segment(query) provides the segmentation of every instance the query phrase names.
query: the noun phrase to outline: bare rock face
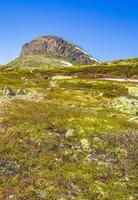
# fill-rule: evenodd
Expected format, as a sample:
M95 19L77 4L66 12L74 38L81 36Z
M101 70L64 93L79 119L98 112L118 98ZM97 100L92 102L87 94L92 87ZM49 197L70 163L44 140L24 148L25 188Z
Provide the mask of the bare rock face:
M52 55L53 56L62 56L62 57L74 62L81 64L92 64L100 62L94 58L86 53L83 49L78 46L74 45L74 44L67 41L59 37L53 36L42 36L24 45L21 52L21 56L25 55L40 54L44 54L48 53Z

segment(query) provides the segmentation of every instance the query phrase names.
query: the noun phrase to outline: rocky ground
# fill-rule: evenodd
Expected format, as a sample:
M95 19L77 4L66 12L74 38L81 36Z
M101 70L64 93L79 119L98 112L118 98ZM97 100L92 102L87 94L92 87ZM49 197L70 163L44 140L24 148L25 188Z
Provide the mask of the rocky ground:
M1 67L0 74L0 177L0 199L5 200L11 199L16 200L58 200L68 200L72 199L81 200L136 200L138 197L137 177L138 139L138 87L136 82L121 82L105 80L99 80L92 78L90 66L86 67L67 69L48 69L40 68L38 69L22 68L17 69L15 65L8 68ZM108 74L115 76L117 71L112 72L108 67ZM95 74L99 77L101 68L100 65ZM123 68L121 76L128 73ZM132 77L128 78L135 78L131 69Z

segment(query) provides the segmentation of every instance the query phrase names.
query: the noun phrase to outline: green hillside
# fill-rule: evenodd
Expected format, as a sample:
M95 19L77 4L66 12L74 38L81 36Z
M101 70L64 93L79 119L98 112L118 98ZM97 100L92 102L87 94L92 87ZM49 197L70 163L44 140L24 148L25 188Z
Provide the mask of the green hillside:
M75 65L75 62L71 63L75 66L69 67L64 68L64 62L70 63L67 58L58 55L57 57L51 57L51 54L46 54L44 55L35 55L23 56L16 59L7 65L7 70L15 69L19 70L25 68L33 70L31 71L36 71L44 75L52 76L58 74L66 75L70 75L87 78L103 78L107 77L114 78L128 78L137 79L138 77L138 58L125 60L123 61L114 61L105 63L90 65Z
M50 68L62 67L65 65L62 62L62 61L69 62L65 57L59 55L55 56L51 56L53 55L46 53L48 54L36 55L27 55L19 57L11 62L6 66L15 68L19 69L20 68L32 68L30 69L36 68L34 69L39 68L47 68L51 67Z
M59 58L51 58L43 55L35 56L36 55L19 58L5 66L0 68L0 199L5 200L11 199L18 200L68 200L72 199L79 200L136 200L138 196L137 191L137 174L138 124L138 87L136 82L123 82L100 80L97 78L121 78L138 79L138 59L84 66L63 67Z

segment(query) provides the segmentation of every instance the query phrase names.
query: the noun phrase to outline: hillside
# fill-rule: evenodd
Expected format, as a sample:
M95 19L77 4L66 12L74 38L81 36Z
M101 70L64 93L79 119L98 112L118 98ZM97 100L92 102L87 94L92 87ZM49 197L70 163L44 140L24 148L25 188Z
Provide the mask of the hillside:
M113 64L111 65L116 64L125 64L123 65L131 64L135 64L133 65L138 64L138 58L130 58L132 59L121 60L117 60L106 63L109 64Z
M74 65L66 59L62 57L58 58L51 56L51 54L46 54L44 55L26 55L19 57L11 62L7 65L9 68L11 67L19 69L20 68L28 68L33 69L31 70L38 68L40 69L45 68L43 69L48 68L54 69L53 68L70 67Z
M127 199L132 196L135 197L137 184L136 181L136 164L138 137L137 111L138 107L137 85L129 83L121 83L95 80L86 78L78 78L58 76L47 79L47 70L40 70L32 72L28 69L21 69L19 70L1 71L0 77L1 99L1 126L0 135L1 169L0 173L1 185L1 199L12 197L19 199L75 199L89 199L93 198L106 199ZM12 94L5 86L9 86L14 91L19 91Z
M137 172L138 126L138 68L137 59L125 61L115 61L107 63L85 65L65 66L65 62L70 62L69 60L58 58L49 54L39 54L23 55L10 63L6 66L0 68L0 199L5 200L11 199L20 200L68 200L72 199L79 200L136 200L138 196L137 191ZM102 78L121 78L126 79L120 82L114 80L105 80ZM135 79L131 82L129 79Z
M64 58L59 58L51 57L51 54L47 54L43 55L28 55L20 57L13 61L7 65L7 70L13 69L17 69L17 70L25 68L36 71L40 71L43 75L52 76L57 75L55 74L69 75L87 78L125 78L138 79L138 63L137 59L131 59L127 61L126 60L122 61L114 61L105 63L101 63L90 65L78 65L75 63L71 63L67 60Z

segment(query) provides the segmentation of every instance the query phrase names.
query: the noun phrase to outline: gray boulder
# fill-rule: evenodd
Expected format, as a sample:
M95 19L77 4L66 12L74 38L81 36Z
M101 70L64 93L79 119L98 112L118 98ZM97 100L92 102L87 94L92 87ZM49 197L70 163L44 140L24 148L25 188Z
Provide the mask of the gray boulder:
M7 96L15 96L16 94L16 92L9 87L5 87L3 90L3 94Z

